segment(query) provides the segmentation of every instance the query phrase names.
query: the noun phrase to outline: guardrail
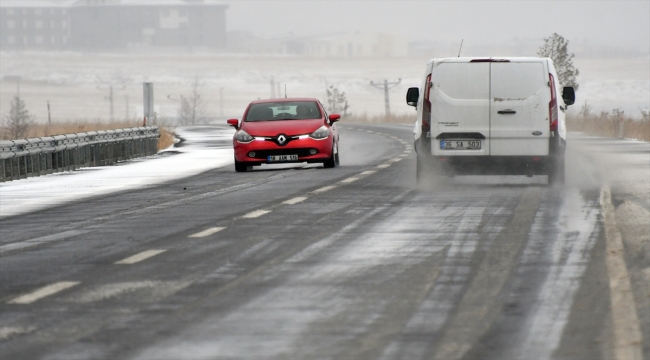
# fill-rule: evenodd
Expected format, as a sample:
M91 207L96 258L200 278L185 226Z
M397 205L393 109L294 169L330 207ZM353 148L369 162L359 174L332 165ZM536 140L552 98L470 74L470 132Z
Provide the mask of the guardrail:
M134 158L157 154L157 145L160 134L157 126L147 126L149 127L128 128L61 135L47 137L0 141L0 182L22 179L53 173L74 170L80 168L107 165Z

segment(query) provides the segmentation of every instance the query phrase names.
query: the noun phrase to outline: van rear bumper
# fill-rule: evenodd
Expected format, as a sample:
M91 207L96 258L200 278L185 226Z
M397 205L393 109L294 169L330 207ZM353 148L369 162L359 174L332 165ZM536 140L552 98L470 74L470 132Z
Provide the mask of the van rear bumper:
M548 174L555 160L552 156L462 156L451 157L431 156L430 159L435 167L445 172L460 175L525 175L529 176L536 175L544 175Z

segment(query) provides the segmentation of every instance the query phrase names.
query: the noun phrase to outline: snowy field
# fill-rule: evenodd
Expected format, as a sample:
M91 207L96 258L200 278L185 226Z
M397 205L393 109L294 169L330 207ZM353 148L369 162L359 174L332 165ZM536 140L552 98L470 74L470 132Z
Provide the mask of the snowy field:
M142 82L154 82L156 110L162 117L175 117L178 111L180 95L190 96L192 82L198 79L207 116L214 118L240 117L245 106L252 100L284 95L285 83L288 96L303 96L316 97L324 101L326 84L333 85L347 94L352 114L382 115L384 111L383 91L371 86L370 81L380 82L384 80L395 81L401 77L402 83L390 91L391 109L395 114L413 114L413 109L405 104L404 96L408 87L419 86L427 58L312 58L285 56L220 55L212 54L96 54L28 52L0 52L0 114L7 114L12 96L17 90L17 79L20 78L20 93L30 111L35 114L40 122L47 122L47 101L50 101L53 121L75 119L109 119L108 86L114 86L114 110L116 119L139 117L142 113ZM640 109L650 108L650 71L648 58L614 59L577 59L573 61L580 71L577 104L572 109L576 112L585 100L596 110L622 109L627 113L638 117ZM272 91L272 78L275 84Z
M65 172L30 178L23 180L0 183L0 218L22 214L87 198L156 185L166 182L187 177L212 169L232 164L233 151L230 143L234 130L225 128L223 130L199 131L182 127L175 130L179 136L187 140L187 145L171 149L179 154L169 156L162 152L155 156L131 160L110 166L85 168L71 172ZM214 147L215 143L228 144L228 146Z

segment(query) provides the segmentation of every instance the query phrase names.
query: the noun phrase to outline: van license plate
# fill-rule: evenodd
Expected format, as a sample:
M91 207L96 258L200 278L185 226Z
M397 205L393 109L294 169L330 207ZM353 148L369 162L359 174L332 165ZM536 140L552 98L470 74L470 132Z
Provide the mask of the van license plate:
M479 150L481 149L481 140L441 140L440 143L440 150Z
M297 161L298 159L298 155L277 155L275 156L268 156L267 159L268 162L280 162L293 161Z

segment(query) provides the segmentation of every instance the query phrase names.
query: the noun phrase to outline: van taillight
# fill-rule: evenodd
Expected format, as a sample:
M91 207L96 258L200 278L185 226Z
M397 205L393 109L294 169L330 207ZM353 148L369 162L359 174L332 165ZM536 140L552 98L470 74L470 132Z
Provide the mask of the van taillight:
M551 91L551 100L549 103L549 113L550 131L554 131L557 130L558 124L558 111L556 93L554 79L553 75L549 73L549 80Z
M424 133L428 132L430 129L431 104L430 100L431 82L431 74L429 74L426 79L424 87L424 93L422 117L422 129Z

